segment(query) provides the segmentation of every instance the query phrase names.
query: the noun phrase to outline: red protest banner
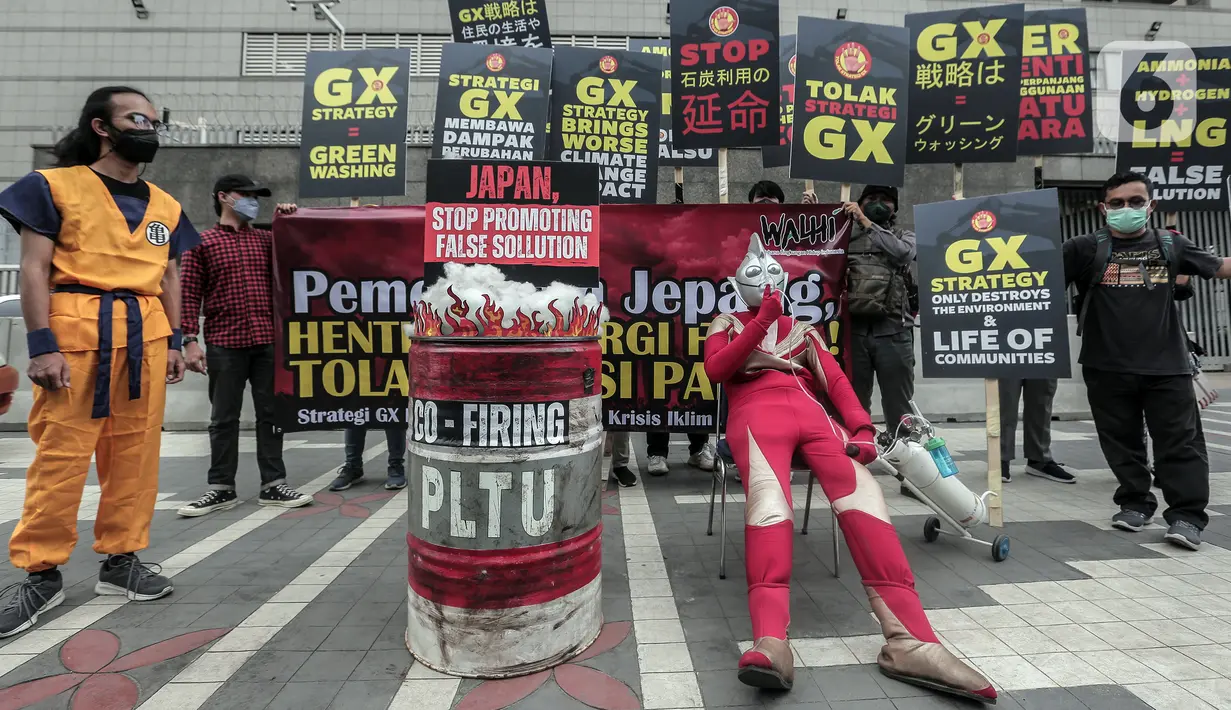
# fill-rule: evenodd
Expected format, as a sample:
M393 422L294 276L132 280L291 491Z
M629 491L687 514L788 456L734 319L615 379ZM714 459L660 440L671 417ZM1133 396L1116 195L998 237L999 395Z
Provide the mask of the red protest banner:
M609 310L610 320L603 325L604 360L602 378L606 427L610 430L709 431L713 426L716 401L700 360L705 334L713 315L743 308L727 279L734 274L755 232L787 272L789 311L799 320L816 325L841 361L848 361L848 339L844 328L846 251L851 224L838 205L763 205L613 205L601 207L599 296ZM407 327L424 288L425 210L424 206L351 209L302 209L275 222L276 422L287 431L339 429L348 426L383 428L404 424L409 393Z

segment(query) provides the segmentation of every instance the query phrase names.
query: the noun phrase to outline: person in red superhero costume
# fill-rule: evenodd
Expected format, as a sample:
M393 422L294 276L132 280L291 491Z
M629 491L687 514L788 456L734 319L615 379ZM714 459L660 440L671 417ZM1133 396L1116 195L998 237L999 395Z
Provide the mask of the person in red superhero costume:
M896 679L987 703L995 703L997 694L987 679L958 659L938 642L915 590L912 572L889 516L882 492L865 465L876 459L875 430L842 369L815 328L783 314L782 296L788 276L753 234L748 254L731 280L750 311L716 316L705 341L705 368L710 380L725 384L729 410L726 436L746 488L745 559L754 645L739 660L739 680L755 687L789 690L794 676L793 654L787 641L793 541L793 511L789 482L792 461L798 457L814 473L832 506L887 642L876 659L883 673Z

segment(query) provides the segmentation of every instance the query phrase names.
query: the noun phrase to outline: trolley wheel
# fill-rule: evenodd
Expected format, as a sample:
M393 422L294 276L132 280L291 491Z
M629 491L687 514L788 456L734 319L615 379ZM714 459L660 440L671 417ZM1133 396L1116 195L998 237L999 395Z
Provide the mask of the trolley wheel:
M924 538L929 543L934 542L939 538L941 522L937 517L933 516L928 518L925 522L924 529Z
M992 553L992 557L995 562L1001 562L1008 558L1010 553L1010 538L1006 535L999 535L993 540L991 548Z

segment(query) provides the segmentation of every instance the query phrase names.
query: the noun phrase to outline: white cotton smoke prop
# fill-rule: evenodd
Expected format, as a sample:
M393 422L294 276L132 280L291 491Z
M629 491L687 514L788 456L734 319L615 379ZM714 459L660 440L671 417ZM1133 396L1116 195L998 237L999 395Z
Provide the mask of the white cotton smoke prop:
M561 336L597 334L599 324L606 319L605 309L590 288L555 282L542 290L529 283L509 280L500 268L492 265L445 263L445 275L422 292L420 307L416 309L417 335Z

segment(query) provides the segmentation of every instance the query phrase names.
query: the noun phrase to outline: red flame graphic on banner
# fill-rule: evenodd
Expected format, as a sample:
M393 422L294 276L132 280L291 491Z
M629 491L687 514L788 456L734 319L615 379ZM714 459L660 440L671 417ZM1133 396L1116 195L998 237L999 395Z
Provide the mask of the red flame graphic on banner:
M471 316L469 304L455 294L451 287L446 291L453 300L441 318L427 301L421 301L415 306L416 335L428 337L446 335L454 337L469 336L532 337L572 337L597 336L600 330L601 308L585 305L578 297L566 315L559 310L557 301L552 301L547 308L555 323L550 325L539 312L525 313L520 307L511 317L512 324L505 326L505 309L496 304L489 295L484 294L484 305ZM452 333L445 333L442 327L446 324L451 328Z

